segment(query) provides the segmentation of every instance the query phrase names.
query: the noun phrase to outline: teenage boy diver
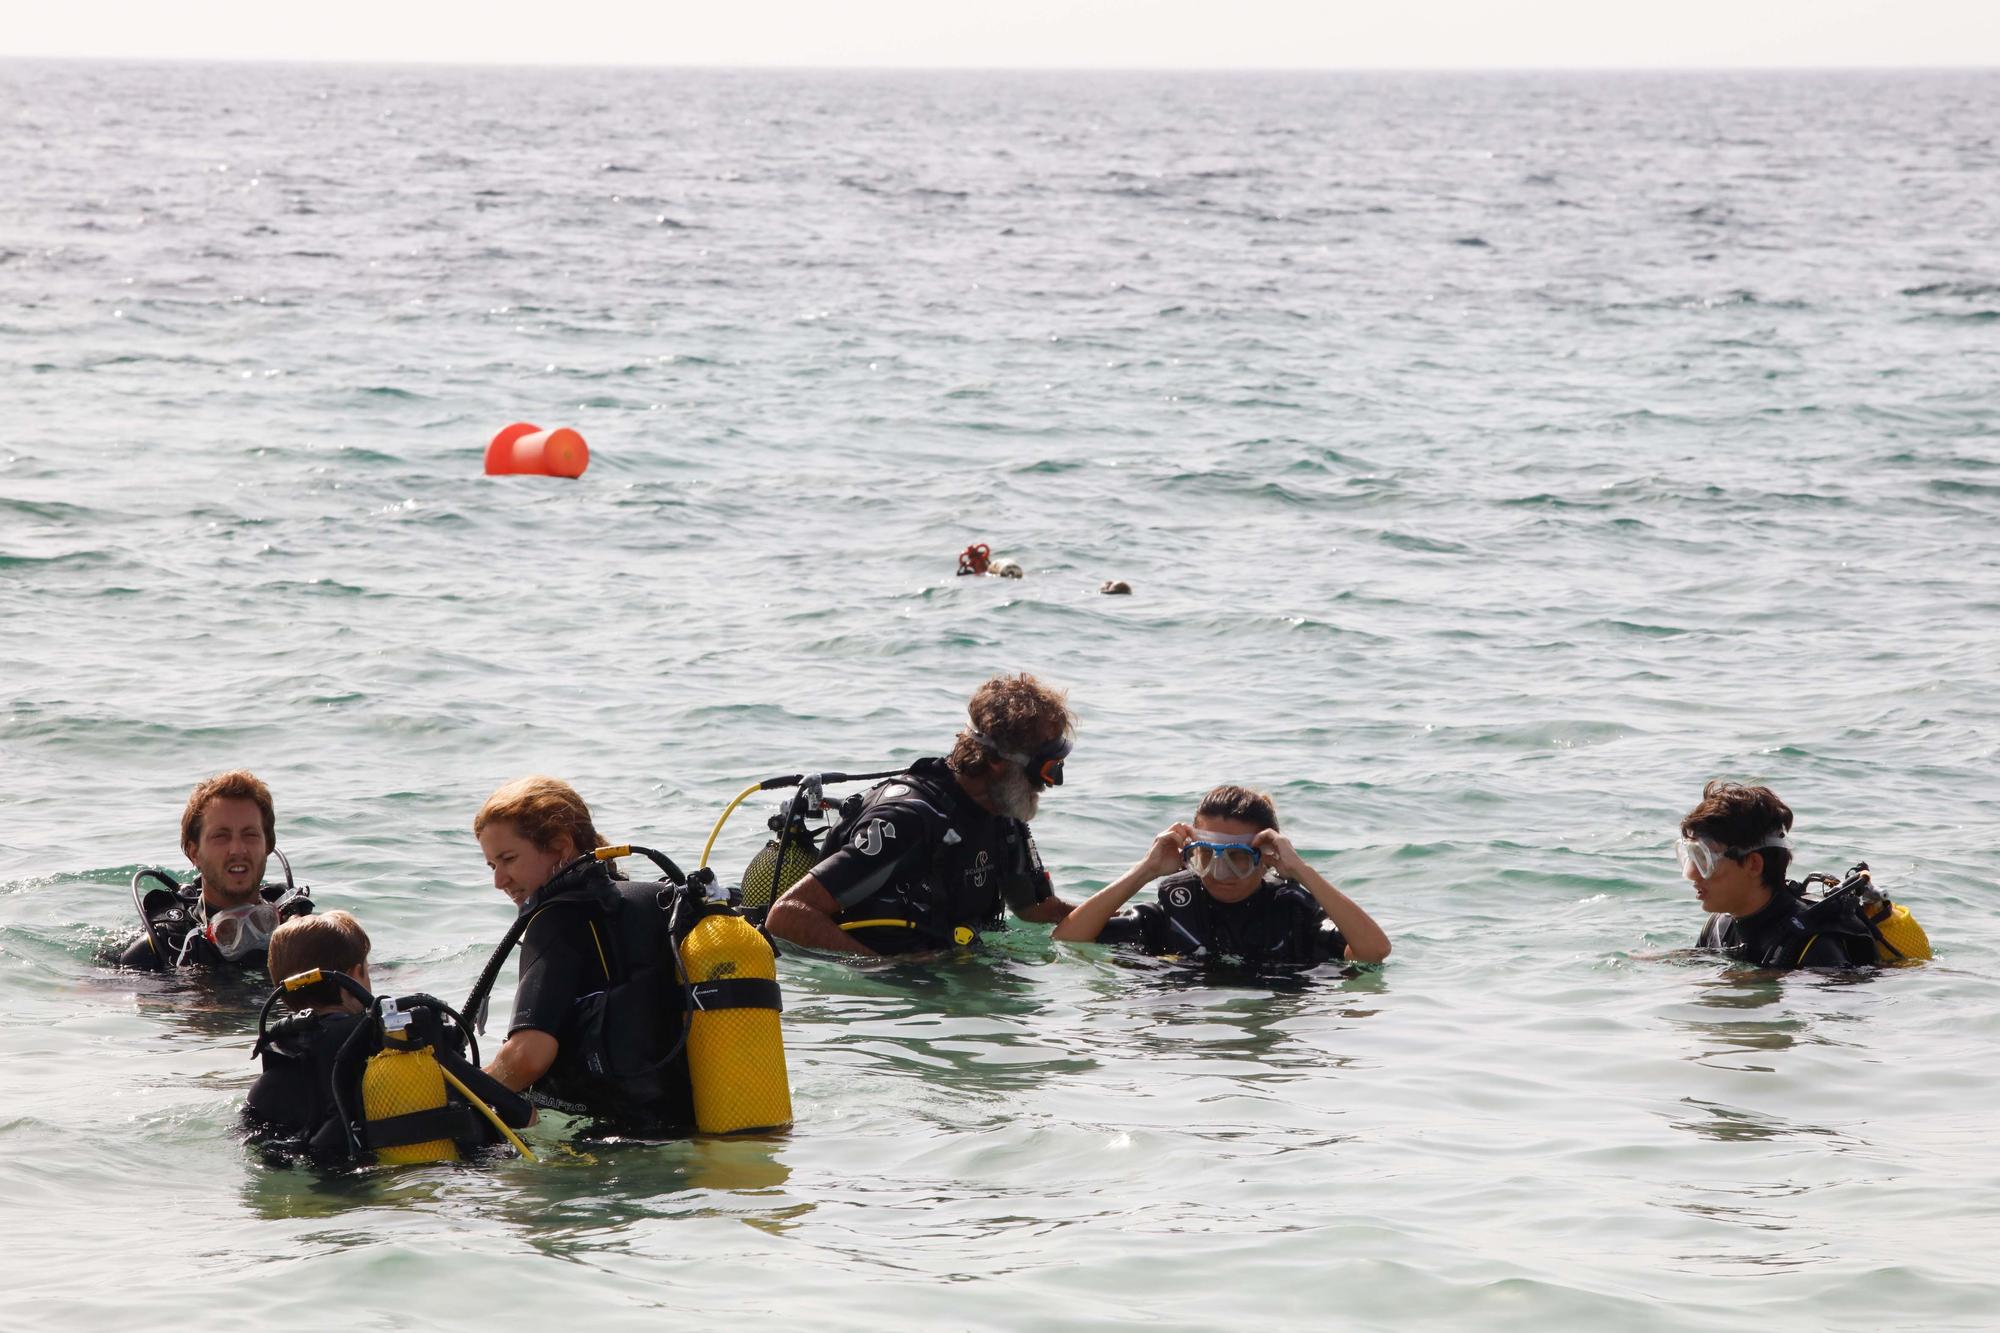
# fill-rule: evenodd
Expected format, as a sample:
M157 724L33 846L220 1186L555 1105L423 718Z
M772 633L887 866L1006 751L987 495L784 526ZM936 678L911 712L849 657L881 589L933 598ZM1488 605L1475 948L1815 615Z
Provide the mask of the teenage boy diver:
M1684 877L1693 884L1700 904L1710 913L1695 947L1723 952L1735 960L1766 968L1843 968L1903 958L1929 958L1929 943L1904 909L1889 903L1872 884L1864 865L1855 867L1844 884L1825 876L1809 876L1805 882L1790 882L1792 811L1771 789L1713 780L1704 785L1701 802L1682 819L1676 853ZM1830 887L1818 900L1804 896L1813 879Z
M1217 786L1201 798L1192 825L1178 822L1156 836L1146 856L1118 879L1076 908L1054 931L1053 939L1133 944L1150 954L1207 960L1227 958L1253 966L1307 967L1333 959L1378 964L1391 952L1390 940L1374 920L1301 858L1292 843L1280 833L1273 798L1242 786ZM1159 878L1157 901L1120 911L1139 889Z

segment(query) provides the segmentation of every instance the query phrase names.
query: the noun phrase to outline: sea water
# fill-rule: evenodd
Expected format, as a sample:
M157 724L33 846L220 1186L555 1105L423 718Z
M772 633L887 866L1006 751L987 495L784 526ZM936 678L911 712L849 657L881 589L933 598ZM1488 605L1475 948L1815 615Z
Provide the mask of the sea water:
M12 63L0 67L0 1315L7 1328L746 1324L804 1327L1982 1328L2000 1318L1996 731L2000 679L2000 77L1991 74L1328 75L841 74ZM782 959L797 1128L775 1140L600 1143L558 1118L532 1132L544 1161L325 1176L263 1164L235 1138L258 993L108 969L97 956L136 930L126 882L140 865L181 870L176 820L195 780L240 765L269 780L298 877L368 926L381 988L461 996L510 919L468 829L495 785L537 771L573 781L607 832L693 861L727 798L771 773L895 765L946 747L979 680L1021 669L1066 688L1080 721L1073 761L1034 827L1060 893L1077 900L1119 873L1214 782L1267 787L1299 847L1385 926L1396 952L1381 970L1225 985L1016 925L978 951L924 966ZM1795 809L1801 871L1867 862L1936 940L1934 962L1862 977L1768 977L1681 955L1702 919L1670 852L1676 822L1711 776L1771 783ZM580 481L481 476L485 440L513 420L580 429L594 452ZM766 834L755 802L723 831L715 864L732 880ZM1021 561L1022 581L953 577L968 542Z

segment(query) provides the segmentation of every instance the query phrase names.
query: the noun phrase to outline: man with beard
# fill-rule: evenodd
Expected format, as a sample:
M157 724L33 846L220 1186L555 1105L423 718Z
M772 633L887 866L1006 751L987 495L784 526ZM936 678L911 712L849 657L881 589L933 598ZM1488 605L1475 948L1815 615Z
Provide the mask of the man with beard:
M1061 785L1074 719L1062 694L1027 674L995 677L979 687L967 707L971 726L960 732L948 757L925 759L868 792L859 811L830 830L825 858L774 903L765 922L771 934L800 945L861 955L904 954L972 944L982 931L1003 926L1003 905L1025 921L1060 923L1072 908L1054 894L1027 827L1046 788Z
M117 956L121 965L150 970L233 965L260 970L266 965L266 944L282 920L312 912L312 903L303 890L287 895L281 886L265 886L262 879L275 843L275 811L267 785L247 770L234 770L203 781L191 793L181 818L182 851L198 873L194 883L148 893L143 907L145 931Z

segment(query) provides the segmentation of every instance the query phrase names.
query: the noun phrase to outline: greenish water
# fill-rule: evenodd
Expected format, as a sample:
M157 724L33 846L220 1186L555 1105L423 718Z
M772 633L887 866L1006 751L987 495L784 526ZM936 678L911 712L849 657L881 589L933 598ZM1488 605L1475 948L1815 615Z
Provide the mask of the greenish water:
M1133 77L558 74L0 65L0 403L0 1059L0 1220L10 1328L339 1320L362 1328L756 1317L826 1327L1854 1328L1990 1328L2000 1210L1995 761L2000 491L1993 76ZM1066 895L1106 883L1214 781L1270 787L1295 840L1389 930L1396 953L1379 973L1223 986L1016 926L983 953L931 968L782 960L797 1129L772 1141L600 1144L556 1121L534 1132L548 1162L327 1177L264 1166L235 1140L256 995L104 969L94 954L133 929L126 882L137 865L172 864L179 805L199 776L243 764L269 779L299 876L368 925L384 987L461 996L511 916L469 835L478 802L510 776L555 772L586 793L604 830L693 858L726 799L764 774L902 761L943 747L979 679L1017 668L1068 686L1083 730L1036 837ZM1668 846L1676 819L1711 775L1771 782L1795 808L1805 869L1866 861L1931 930L1937 961L1862 979L1748 976L1682 956L1701 919ZM578 483L479 477L484 440L511 419L578 426L595 455ZM1024 563L1024 581L954 579L955 553L977 539ZM762 839L754 805L729 826L717 862L734 874Z

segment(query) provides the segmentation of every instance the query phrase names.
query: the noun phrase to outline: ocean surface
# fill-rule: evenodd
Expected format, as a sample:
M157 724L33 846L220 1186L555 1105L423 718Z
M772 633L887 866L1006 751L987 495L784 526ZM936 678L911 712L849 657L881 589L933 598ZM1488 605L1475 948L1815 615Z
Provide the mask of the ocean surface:
M659 1327L665 1321L832 1328L1976 1329L2000 1322L2000 919L2000 74L892 75L0 63L0 1326ZM946 746L978 681L1023 668L1066 687L1081 720L1075 755L1035 829L1061 892L1087 896L1217 781L1271 789L1289 834L1391 934L1386 966L1287 985L1220 984L1015 925L983 950L928 967L782 959L797 1129L778 1140L602 1144L557 1118L533 1132L547 1160L326 1176L266 1166L235 1138L258 995L107 968L97 955L136 930L126 882L141 865L177 869L180 804L201 776L246 765L270 781L298 877L370 929L381 986L461 997L513 911L490 886L469 820L501 781L540 771L575 782L606 832L693 860L726 800L767 774L900 763ZM1871 976L1770 978L1683 954L1702 918L1670 852L1677 820L1712 776L1771 783L1797 811L1801 870L1866 862L1931 931L1936 960ZM581 429L594 453L580 481L481 476L486 439L513 420ZM723 832L715 864L732 879L765 836L755 803ZM953 577L971 541L1021 561L1022 581Z

